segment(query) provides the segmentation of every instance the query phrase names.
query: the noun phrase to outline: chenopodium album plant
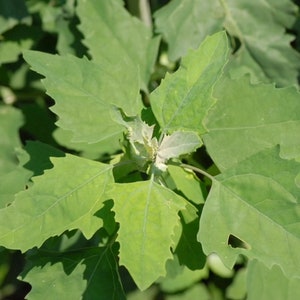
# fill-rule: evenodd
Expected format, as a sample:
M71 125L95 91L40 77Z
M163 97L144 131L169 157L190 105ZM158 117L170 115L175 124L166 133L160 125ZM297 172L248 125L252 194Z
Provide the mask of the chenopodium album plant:
M288 289L292 299L296 299L300 273L300 221L299 209L300 165L300 104L298 91L292 87L279 89L270 84L252 84L247 76L230 79L231 64L226 33L222 31L207 37L197 50L191 50L181 61L179 69L172 74L168 74L150 95L150 105L143 105L139 90L146 90L158 47L158 38L152 38L150 32L131 18L130 29L135 30L138 52L134 53L122 46L122 41L132 36L109 37L110 52L103 49L91 35L85 34L85 43L89 48L92 59L53 55L32 51L24 51L24 57L34 70L44 76L43 83L49 95L56 101L51 110L58 116L56 137L63 145L72 135L72 143L80 148L110 154L100 161L69 154L37 142L29 142L19 154L19 161L34 173L22 169L24 180L34 175L27 184L27 189L18 193L9 206L0 210L0 244L9 249L19 249L26 254L26 266L20 277L33 286L28 299L40 299L46 297L51 287L51 299L60 297L63 289L68 291L67 299L125 299L119 273L119 266L126 267L140 291L156 283L163 285L183 267L197 275L191 281L202 279L198 271L204 268L206 257L213 253L217 254L225 265L231 269L243 256L247 261L247 287L248 299L257 299L257 290L262 281L279 295L286 295ZM93 14L89 15L83 11L89 6L78 3L78 13L82 20L81 32L97 34L97 28L93 28ZM194 159L193 153L204 148L218 169L211 172ZM278 280L283 284L278 288Z

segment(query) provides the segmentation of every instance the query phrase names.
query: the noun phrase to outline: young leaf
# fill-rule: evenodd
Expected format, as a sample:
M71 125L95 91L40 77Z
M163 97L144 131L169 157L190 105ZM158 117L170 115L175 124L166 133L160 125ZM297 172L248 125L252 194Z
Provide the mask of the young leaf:
M202 122L207 112L214 104L215 100L212 96L212 90L216 82L220 76L223 68L227 60L228 46L225 32L220 32L208 38L203 42L198 50L192 51L182 60L181 66L178 71L171 75L167 75L158 88L151 93L151 104L153 112L159 123L163 132L168 133L181 130L190 131L195 131L201 133L205 132Z
M91 237L102 225L102 220L93 215L103 206L103 202L108 198L107 194L113 182L112 171L112 167L104 164L69 155L62 158L53 158L52 162L55 168L45 171L44 175L33 178L34 186L25 191L18 193L14 202L8 208L0 210L0 245L13 249L18 249L25 251L33 247L39 246L47 239L52 236L58 235L67 230L80 229L87 238ZM30 236L30 238L23 238L26 236Z
M172 133L171 135L164 135L163 139L158 148L154 165L160 170L165 171L167 167L166 164L167 161L172 158L178 158L180 155L192 152L197 148L201 146L202 143L198 135L194 132L178 132L180 131Z
M120 107L129 115L135 115L139 113L142 106L139 94L139 89L136 74L129 74L125 77L120 74L117 69L117 65L109 65L107 64L97 65L86 59L80 59L70 56L63 57L31 51L24 52L24 58L31 64L33 69L46 77L43 81L49 95L55 99L56 104L50 109L60 117L56 124L66 130L72 131L74 142L96 143L101 141L103 145L107 144L111 145L111 152L119 148L119 138L121 135L122 127L113 121L110 114L113 105Z
M299 276L300 255L298 250L300 246L299 205L298 199L300 187L295 185L295 178L299 174L300 166L298 162L280 159L278 155L278 149L268 149L250 157L233 168L216 177L209 195L206 201L202 212L198 237L206 254L216 252L228 267L232 267L238 255L242 254L252 259L257 259L268 266L279 265L287 277Z
M152 38L152 34L151 29L147 28L145 24L130 15L123 7L123 1L113 1L83 0L78 3L77 13L81 21L79 28L83 33L85 37L84 42L88 48L94 62L102 64L106 60L109 64L113 64L117 63L119 67L118 71L125 79L131 72L136 73L139 69L140 76L141 88L147 91L148 82L155 62L159 43L159 37Z
M234 80L224 77L216 86L214 95L218 100L207 116L204 123L207 129L208 133L202 137L208 152L220 170L224 170L229 168L248 157L260 151L280 143L281 147L281 156L285 158L294 158L300 156L300 109L299 92L294 88L289 88L277 89L272 85L261 84L259 85L252 85L247 77L240 78L239 80Z
M173 237L175 227L180 226L179 211L184 209L185 205L185 200L171 191L157 184L152 180L147 181L116 185L116 187L113 192L115 203L114 208L116 221L120 223L118 238L120 245L120 264L124 265L128 270L139 288L143 290L149 287L157 278L166 274L165 263L172 255L170 248L175 246Z

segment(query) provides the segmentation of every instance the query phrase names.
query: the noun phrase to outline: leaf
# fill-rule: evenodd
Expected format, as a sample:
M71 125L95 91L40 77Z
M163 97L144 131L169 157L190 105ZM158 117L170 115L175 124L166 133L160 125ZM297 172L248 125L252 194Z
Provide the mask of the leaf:
M251 300L262 299L283 300L281 299L292 300L300 298L300 289L299 291L300 278L289 278L285 277L281 270L278 266L274 266L270 269L266 268L263 264L256 260L252 260L249 264L247 283L247 287L248 293L247 299Z
M169 58L174 61L187 54L189 49L195 49L199 47L200 43L204 40L206 36L222 30L222 26L223 16L222 7L219 1L188 0L184 0L184 4L181 0L173 0L154 13L155 24L157 32L162 34L163 38L167 41L169 46L168 49Z
M93 215L103 206L103 201L107 200L107 193L111 187L113 180L111 166L77 157L68 154L64 158L51 158L55 168L45 171L44 175L32 178L34 185L26 191L21 192L16 195L16 200L8 208L0 210L0 245L12 249L18 249L25 251L33 247L39 246L48 238L62 233L67 230L80 229L87 238L91 237L103 224L102 220ZM24 238L24 236L30 236L30 239Z
M46 169L50 169L54 167L49 157L64 157L65 153L49 145L36 141L27 141L23 151L18 156L21 165L26 169L31 171L31 175L35 176L42 175Z
M195 131L199 133L204 133L205 129L202 124L202 122L207 112L216 101L212 96L212 90L216 82L220 76L227 59L228 48L226 35L224 31L207 38L203 43L198 50L190 52L182 61L181 66L178 71L171 75L167 75L158 88L151 93L151 104L153 112L160 125L163 132L167 133L171 133L175 131Z
M70 56L63 57L42 53L30 51L26 51L24 54L25 59L31 64L33 69L46 77L43 81L49 95L55 99L55 105L50 109L59 116L58 126L73 133L73 142L80 142L93 143L102 142L102 144L107 150L107 144L111 145L109 150L114 151L119 148L118 138L121 136L122 128L111 119L110 114L113 105L120 107L129 115L136 115L140 110L142 106L140 99L136 78L132 78L129 74L125 79L116 69L117 65L97 65L86 59L80 59Z
M169 46L168 51L171 60L175 60L185 55L188 49L197 48L207 35L213 34L224 28L231 37L232 47L234 51L232 63L230 71L234 79L248 72L254 81L275 82L280 86L288 86L298 83L297 78L300 67L299 54L291 46L291 42L294 38L291 34L287 34L287 29L291 29L296 21L297 7L293 2L288 0L279 1L267 0L269 1L259 0L250 2L246 0L224 0L220 1L190 0L183 1L173 0L154 14L157 31L162 34Z
M244 268L240 268L242 269L239 269L234 277L232 284L226 289L226 297L230 299L234 299L238 300L247 298L246 297L247 291L246 286L247 276L248 269ZM251 287L248 291L251 292ZM252 264L252 261L249 263ZM261 289L260 292L261 294Z
M287 28L292 28L296 19L297 7L293 2L288 0L278 1L270 0L266 1L262 0L251 2L244 0L238 0L228 1L223 1L225 15L224 26L230 35L239 39L241 45L235 54L234 67L232 71L234 77L238 77L248 72L256 81L271 82L275 82L280 86L289 86L294 84L298 84L298 77L300 66L300 55L291 47L291 43L294 38L291 34L287 34Z
M120 223L120 227L117 240L120 244L120 264L125 266L128 270L133 278L139 289L144 290L150 286L157 278L166 275L165 262L173 256L169 248L175 246L173 237L175 227L180 226L180 220L178 214L179 210L183 210L185 206L185 200L171 191L157 184L153 180L124 184L117 184L115 190L113 191L115 203L114 208L116 221Z
M135 73L139 70L141 83L141 88L147 91L148 82L150 78L155 61L159 43L159 38L152 38L152 34L151 30L139 20L131 16L123 7L123 1L111 1L86 0L78 2L77 13L81 21L79 28L83 33L85 37L84 42L88 48L94 62L102 64L104 60L110 64L118 63L119 67L118 72L120 72L124 78L130 74Z
M197 234L199 230L199 221L198 210L191 204L187 203L186 210L180 213L181 218L182 230L180 238L177 245L174 253L177 255L180 264L187 267L191 270L196 270L203 269L206 261L206 257L203 252L201 244L197 240Z
M207 194L206 188L203 182L202 182L190 171L185 170L182 168L177 166L169 165L168 166L168 171L171 177L175 183L176 184L176 188L180 191L191 201L196 204L200 204L203 203L206 198Z
M82 280L82 274L84 271L84 265L78 264L73 271L69 274L65 272L62 263L57 263L53 264L49 262L42 267L36 267L31 270L25 278L25 281L33 285L32 289L25 299L32 300L40 300L38 299L50 300L54 298L59 299L64 293L64 299L79 299L85 286L85 281Z
M214 95L218 100L215 105L210 111L204 122L208 132L202 138L209 154L220 170L224 170L233 166L237 163L254 154L267 148L280 144L281 148L281 156L288 159L300 156L300 111L299 92L294 88L289 88L277 89L272 85L267 85L263 84L257 85L249 84L249 78L245 77L238 80L231 80L225 77L216 87Z
M187 288L199 281L208 277L209 269L205 268L201 270L191 271L186 267L180 265L176 255L173 260L169 260L166 265L167 273L166 277L159 280L160 288L161 286L162 291L169 293L173 293L178 292Z
M18 150L21 146L21 142L19 136L19 129L23 124L23 118L20 111L8 105L0 105L0 208L2 208L14 201L14 194L25 188L25 185L31 175L21 168L18 163Z
M300 246L299 203L297 199L299 195L299 187L295 183L295 179L300 171L300 163L279 158L277 149L268 149L250 157L233 168L216 177L209 195L206 201L202 212L198 237L206 254L217 253L225 264L231 269L238 255L242 254L251 259L257 259L270 267L275 264L280 266L287 277L299 276L300 255L298 250Z
M165 171L167 167L165 163L172 158L178 158L180 155L189 153L194 151L203 144L199 137L195 132L181 132L177 131L169 135L164 135L163 139L158 148L155 161L155 165L159 170Z
M124 293L117 273L117 265L114 250L109 247L86 247L83 249L73 249L63 252L47 251L43 250L39 251L29 257L31 266L28 264L27 269L22 275L23 280L32 283L33 287L26 299L32 300L37 299L59 299L63 294L65 299L70 299L102 300L111 299L116 300L125 299Z

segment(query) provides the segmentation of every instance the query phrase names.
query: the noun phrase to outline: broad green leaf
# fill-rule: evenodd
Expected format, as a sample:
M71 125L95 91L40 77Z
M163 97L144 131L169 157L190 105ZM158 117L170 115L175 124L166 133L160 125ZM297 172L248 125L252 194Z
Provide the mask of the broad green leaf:
M291 43L294 38L291 34L287 34L287 28L292 28L296 19L297 7L292 1L286 0L281 1L273 0L260 0L256 1L238 0L225 0L221 2L225 13L224 26L231 36L239 39L241 45L234 55L233 66L232 74L236 77L249 72L256 81L275 82L280 86L289 86L298 83L298 76L300 68L300 55L291 47Z
M300 283L300 278L294 278L286 277L278 266L274 266L270 269L269 269L257 260L249 262L249 266L247 280L248 300L265 299L280 300L284 299L287 300L294 300L300 298L300 291L299 287Z
M112 149L110 144L104 144L101 142L90 144L88 144L84 142L72 142L73 133L70 131L65 130L61 128L58 128L53 132L53 136L56 141L59 145L64 146L65 148L74 150L80 153L80 156L91 159L99 159L103 153L107 153L111 152Z
M28 141L25 146L23 151L18 154L18 156L20 163L23 167L31 172L31 176L35 176L42 175L46 169L50 169L54 167L49 157L64 157L65 153L49 145L36 141Z
M170 293L174 293L185 289L197 282L208 277L209 270L206 268L199 270L192 271L185 266L180 265L176 255L173 260L168 260L166 265L167 273L166 277L159 280L160 288L165 292Z
M10 106L0 105L0 208L4 207L14 200L14 194L25 188L25 185L31 175L19 166L17 155L21 146L21 142L19 136L19 129L23 124L23 118L20 111Z
M4 246L11 249L18 249L25 251L35 246L39 246L48 238L62 233L67 230L80 229L87 238L91 237L103 224L103 220L93 215L103 206L103 202L108 198L107 193L110 188L113 181L111 166L77 157L69 155L62 158L52 158L53 168L45 171L44 175L32 178L34 185L27 190L17 194L14 203L7 208L0 210L0 245ZM30 238L23 238L26 236L30 236Z
M294 88L288 88L278 89L271 85L262 84L258 85L252 85L247 77L243 77L238 80L232 80L225 77L216 87L214 95L218 100L216 104L210 111L204 123L207 129L208 133L202 137L208 152L220 170L224 170L229 168L248 157L260 151L275 145L280 144L281 148L281 156L285 158L294 158L300 156L300 93Z
M32 284L32 289L26 297L26 299L31 300L38 300L42 299L46 300L59 299L63 294L63 298L67 300L80 299L86 284L84 280L82 280L82 275L85 269L84 265L77 264L72 272L65 271L62 263L53 263L49 262L42 266L38 266L32 269L26 276L23 280L27 282Z
M220 76L223 68L227 60L228 46L225 32L220 32L208 38L203 42L198 50L192 51L182 60L181 66L178 71L171 75L167 74L165 78L157 89L152 92L151 97L151 104L153 112L159 123L163 132L168 133L184 130L187 131L195 131L201 133L205 132L202 122L207 112L214 104L215 100L212 96L213 87Z
M205 264L206 260L206 256L203 252L201 244L197 240L197 234L199 230L199 222L198 209L189 203L186 204L186 209L180 213L181 219L181 223L182 227L179 239L176 247L174 252L177 256L180 264L185 266L192 270L198 270L203 268Z
M163 139L158 148L155 161L155 165L159 170L165 171L167 167L166 164L169 159L174 158L178 158L180 155L189 153L194 151L203 144L199 137L195 132L177 131L169 135L164 135Z
M42 250L37 252L29 257L29 265L24 267L28 269L22 275L22 279L27 282L32 283L33 288L26 298L30 300L51 299L60 299L63 295L64 299L103 300L111 299L116 300L126 299L117 272L117 264L114 250L109 247L84 247L84 249L71 249L70 251L60 252Z
M177 189L181 192L191 201L196 204L204 203L204 201L207 195L207 191L206 191L204 183L201 182L195 175L195 174L178 166L168 165L168 171L175 184Z
M233 281L230 285L226 290L226 297L230 299L235 300L245 299L246 297L247 292L246 285L248 268L242 268L238 270L233 279ZM249 291L250 293L251 291L251 287ZM268 297L265 299L269 299ZM252 262L249 263L252 264ZM261 294L261 289L260 292ZM260 298L255 298L258 299ZM272 299L274 298L269 298Z
M56 104L50 109L60 117L56 125L66 130L73 132L73 142L82 142L93 143L102 142L103 146L110 144L110 151L114 151L119 148L119 138L123 128L111 119L110 113L113 104L120 107L129 115L134 115L138 114L142 106L137 85L137 80L130 75L124 77L117 71L118 65L97 65L86 59L80 59L70 56L62 57L38 52L28 51L24 53L25 59L29 62L34 70L47 77L43 81L49 95L55 99Z
M125 77L132 73L136 73L139 69L140 76L141 88L147 91L148 82L155 62L159 43L159 38L152 38L152 34L151 29L147 28L145 24L130 15L123 6L123 1L111 1L83 0L78 3L77 13L81 21L79 28L85 36L84 43L88 48L94 62L102 64L104 60L111 64L118 64L120 73Z
M297 11L296 5L290 0L270 0L266 1L262 0L253 1L241 0L214 0L210 1L202 0L173 0L154 14L157 31L162 34L169 46L168 52L171 60L175 60L185 55L188 49L197 48L206 36L214 33L224 28L231 37L232 47L237 50L234 54L230 71L235 78L249 72L255 81L275 82L280 86L288 86L297 83L297 78L300 67L300 56L291 46L291 41L295 38L290 34L286 33L287 29L291 29L296 21ZM235 43L237 38L240 43Z
M188 289L182 293L179 294L169 295L166 296L166 300L193 300L197 299L206 300L216 299L217 298L212 298L212 296L210 292L209 292L204 284L195 284L195 285Z
M184 209L185 205L185 200L176 194L164 187L159 185L152 180L147 181L124 184L118 184L113 192L115 203L114 208L116 221L120 223L120 227L117 240L120 244L120 264L125 266L128 270L139 288L143 291L150 286L158 277L166 275L165 263L168 259L173 257L170 248L174 246L174 228L180 226L179 211Z
M206 36L222 30L222 23L224 15L220 1L186 0L185 1L179 0L173 0L154 13L154 17L157 32L162 34L163 38L168 42L168 50L169 58L174 61L187 54L189 49L195 49L199 47L200 43L204 40Z
M278 149L271 148L256 154L241 162L233 168L216 177L209 195L206 201L202 212L198 237L206 254L217 253L225 264L231 269L240 253L251 259L257 259L270 267L275 264L280 266L287 277L299 276L300 255L298 250L300 245L299 201L299 186L296 186L295 179L300 171L300 164L292 160L281 159L278 155Z

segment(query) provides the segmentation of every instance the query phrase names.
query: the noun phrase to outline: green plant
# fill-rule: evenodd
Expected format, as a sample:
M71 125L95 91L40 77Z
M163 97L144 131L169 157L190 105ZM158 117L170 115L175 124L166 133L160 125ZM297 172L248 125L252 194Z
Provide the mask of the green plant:
M70 38L58 55L21 49L25 60L33 70L43 76L42 83L55 104L49 108L57 117L56 127L46 127L46 135L31 126L27 116L22 138L29 133L41 141L29 141L23 146L18 133L23 123L20 110L26 113L26 105L16 102L18 109L9 104L1 104L1 153L0 244L5 254L9 250L21 250L25 263L19 278L32 286L27 299L55 298L82 299L152 299L159 294L168 299L245 299L289 299L298 299L300 252L299 202L300 172L300 106L297 79L300 64L299 53L289 45L290 38L284 31L295 23L297 6L288 1L265 7L265 2L233 1L186 1L184 5L174 0L154 13L155 32L162 34L164 41L142 22L131 16L120 1L64 1L53 8L58 16L67 8L69 24L80 24L64 35ZM55 119L48 109L49 101L33 80L29 91L38 92L36 111L42 112L47 124ZM128 282L131 277L140 291L132 291ZM272 20L272 31L265 29L264 19ZM32 1L24 2L34 11ZM17 97L13 85L9 93ZM192 11L195 19L186 17ZM7 91L8 86L3 85L2 92ZM79 30L84 37L81 44ZM2 65L9 68L8 61Z

